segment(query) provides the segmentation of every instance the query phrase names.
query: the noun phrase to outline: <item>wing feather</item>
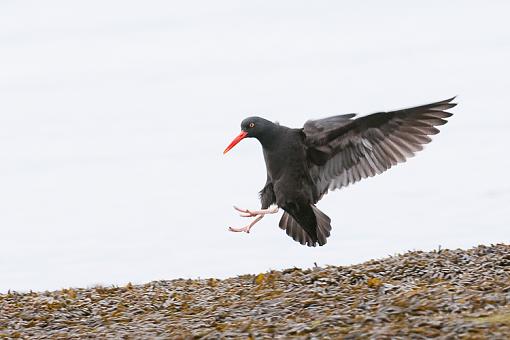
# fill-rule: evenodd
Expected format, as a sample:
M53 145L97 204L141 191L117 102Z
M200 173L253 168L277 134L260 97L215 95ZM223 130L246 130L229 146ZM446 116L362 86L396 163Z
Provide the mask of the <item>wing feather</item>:
M385 171L397 164L405 161L423 149L423 145L432 141L430 136L439 133L437 126L441 126L447 123L447 118L451 117L452 113L444 111L457 106L453 103L454 97L443 101L396 111L374 113L370 115L357 118L355 114L340 115L318 120L311 120L305 123L303 130L307 146L311 152L321 153L320 163L311 159L312 166L310 172L317 188L317 200L328 191L347 186L368 177L372 177Z

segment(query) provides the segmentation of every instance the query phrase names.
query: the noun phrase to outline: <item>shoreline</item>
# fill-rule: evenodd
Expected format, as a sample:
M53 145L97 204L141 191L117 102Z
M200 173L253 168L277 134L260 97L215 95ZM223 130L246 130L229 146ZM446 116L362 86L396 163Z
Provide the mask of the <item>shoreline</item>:
M239 276L225 279L180 279L155 281L139 285L128 284L121 287L70 288L53 291L0 294L0 338L63 337L133 337L190 338L287 337L352 338L370 335L379 338L421 338L459 336L506 338L510 335L510 245L498 244L487 246L483 245L466 250L414 251L348 266L330 266L307 269L292 268Z

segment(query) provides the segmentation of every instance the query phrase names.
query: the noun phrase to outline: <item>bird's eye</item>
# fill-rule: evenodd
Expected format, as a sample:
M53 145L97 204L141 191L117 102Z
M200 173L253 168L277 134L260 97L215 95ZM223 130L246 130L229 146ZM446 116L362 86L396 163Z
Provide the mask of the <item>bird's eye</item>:
M255 125L255 123L251 122L249 124L249 128L253 128Z

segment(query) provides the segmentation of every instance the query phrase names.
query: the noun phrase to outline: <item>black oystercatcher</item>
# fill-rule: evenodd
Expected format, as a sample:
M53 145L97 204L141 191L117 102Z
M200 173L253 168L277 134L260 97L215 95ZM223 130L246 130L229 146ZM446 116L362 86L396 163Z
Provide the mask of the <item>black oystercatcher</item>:
M285 211L278 225L296 241L304 245L313 246L326 244L331 229L330 218L318 209L315 205L328 191L341 188L365 178L381 173L412 156L432 140L429 136L440 132L435 126L443 125L452 114L444 111L454 107L453 98L430 104L396 111L380 112L357 118L355 114L345 114L317 120L310 120L305 123L303 128L295 129L286 127L259 117L248 117L241 122L241 132L224 151L225 154L244 138L251 137L258 139L262 146L267 170L267 182L260 192L261 210L251 210L234 207L244 217L256 217L251 223L241 228L228 228L235 232L247 232L266 214L276 213L280 207Z

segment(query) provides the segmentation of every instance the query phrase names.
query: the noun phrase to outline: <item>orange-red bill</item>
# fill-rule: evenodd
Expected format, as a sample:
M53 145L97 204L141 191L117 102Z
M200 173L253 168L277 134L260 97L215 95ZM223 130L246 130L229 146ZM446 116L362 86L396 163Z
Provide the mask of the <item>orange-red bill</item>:
M237 144L243 139L247 136L248 133L245 131L241 131L241 133L236 137L235 138L227 147L223 152L223 154L225 154Z

